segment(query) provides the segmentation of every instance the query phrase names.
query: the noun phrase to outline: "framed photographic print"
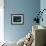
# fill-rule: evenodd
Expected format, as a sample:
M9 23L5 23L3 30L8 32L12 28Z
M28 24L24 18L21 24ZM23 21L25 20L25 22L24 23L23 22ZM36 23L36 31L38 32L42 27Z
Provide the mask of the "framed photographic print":
M11 14L11 24L16 25L20 25L24 24L24 14Z

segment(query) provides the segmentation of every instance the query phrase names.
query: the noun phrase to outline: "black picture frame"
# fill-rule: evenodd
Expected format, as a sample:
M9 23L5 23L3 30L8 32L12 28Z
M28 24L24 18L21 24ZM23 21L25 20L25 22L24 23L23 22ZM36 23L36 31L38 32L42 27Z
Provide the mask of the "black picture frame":
M11 24L14 25L24 25L24 14L11 14Z

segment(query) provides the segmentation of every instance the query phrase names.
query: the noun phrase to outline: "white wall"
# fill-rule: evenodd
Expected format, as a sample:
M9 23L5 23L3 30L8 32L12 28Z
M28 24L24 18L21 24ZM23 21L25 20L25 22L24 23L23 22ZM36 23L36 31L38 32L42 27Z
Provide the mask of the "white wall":
M4 0L0 0L0 42L4 41Z
M40 0L40 5L41 9L46 9L46 0Z
M41 11L44 9L46 9L46 4L46 0L40 0L40 7ZM40 24L46 27L46 10L43 12L42 18L43 16L43 23L41 20Z

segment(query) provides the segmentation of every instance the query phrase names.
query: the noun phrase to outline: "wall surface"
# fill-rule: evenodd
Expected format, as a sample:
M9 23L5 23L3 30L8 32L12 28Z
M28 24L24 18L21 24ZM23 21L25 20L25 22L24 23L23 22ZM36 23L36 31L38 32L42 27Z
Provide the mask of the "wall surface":
M42 17L43 17L43 23L41 20L40 25L46 26L46 19L45 21L46 17L46 10L44 10ZM46 9L46 0L41 0L40 3L40 8L42 12L43 9Z
M4 30L5 40L10 41L17 41L21 38L25 36L30 30L31 32L32 26L33 21L32 23L33 20L35 16L36 18L36 14L35 13L39 11L40 7L40 0L4 0L5 3L3 4L5 5L4 8ZM16 13L14 14L18 13L16 14L20 13L23 13L24 15L24 25L12 25L11 22L11 14L14 13L12 14Z
M4 41L4 0L0 0L0 42Z

